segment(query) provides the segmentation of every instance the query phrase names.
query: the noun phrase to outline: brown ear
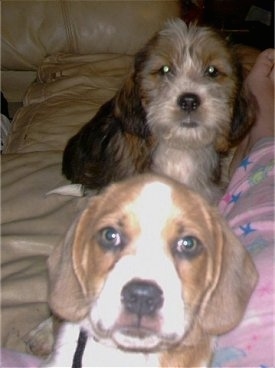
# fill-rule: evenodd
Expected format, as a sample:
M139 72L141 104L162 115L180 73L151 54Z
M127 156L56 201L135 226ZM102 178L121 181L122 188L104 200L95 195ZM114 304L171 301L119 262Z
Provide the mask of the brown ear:
M217 240L221 245L218 263L219 263L216 273L216 278L212 290L208 295L203 308L201 322L204 330L213 335L218 335L226 332L237 326L242 318L252 292L257 282L258 276L255 266L249 254L242 245L223 220L217 218Z
M151 137L151 132L147 123L146 102L146 92L143 91L142 86L142 81L144 78L144 67L147 61L150 57L150 51L157 38L155 35L135 56L133 69L126 80L123 86L117 94L116 97L116 105L115 107L116 115L120 120L123 125L123 130L131 134L133 134L145 139Z
M256 116L258 107L257 102L255 98L246 86L245 80L251 69L255 63L260 51L254 48L248 46L240 45L232 45L232 51L235 55L235 60L237 60L237 64L236 66L238 74L239 91L237 97L231 129L231 134L229 140L231 147L236 145L243 139L245 135L249 130L255 121Z
M76 321L82 319L87 314L89 305L85 293L76 274L72 259L73 249L77 240L78 240L76 234L80 231L77 231L81 224L82 218L87 210L85 210L82 214L73 224L67 233L63 242L53 250L48 260L49 279L50 283L49 298L49 303L52 310L56 315L65 320Z
M231 129L229 139L230 147L236 146L244 137L248 132L254 123L258 107L257 102L255 98L245 85L244 82L238 95L234 111L233 118L231 125Z
M123 87L120 90L115 97L115 115L119 120L122 125L122 130L126 132L137 136L141 138L148 138L151 134L150 130L147 124L146 112L145 111L141 100L140 77L135 70L132 74L130 74L124 83Z

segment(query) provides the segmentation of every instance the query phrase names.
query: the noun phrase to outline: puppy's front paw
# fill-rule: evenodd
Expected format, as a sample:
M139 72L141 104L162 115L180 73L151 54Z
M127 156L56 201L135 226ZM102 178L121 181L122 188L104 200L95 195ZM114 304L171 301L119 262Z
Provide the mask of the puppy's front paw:
M50 317L41 323L34 329L24 336L24 342L26 343L27 347L31 353L37 356L42 357L47 357L52 351L54 343L54 324L53 317Z

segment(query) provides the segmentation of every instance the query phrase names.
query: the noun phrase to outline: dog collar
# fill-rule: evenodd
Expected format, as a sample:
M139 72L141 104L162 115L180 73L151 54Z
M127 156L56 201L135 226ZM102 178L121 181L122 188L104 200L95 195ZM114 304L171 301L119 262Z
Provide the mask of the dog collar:
M72 368L81 368L82 366L82 359L86 344L88 336L86 332L82 329L81 328L79 335L76 348L74 355L72 364Z

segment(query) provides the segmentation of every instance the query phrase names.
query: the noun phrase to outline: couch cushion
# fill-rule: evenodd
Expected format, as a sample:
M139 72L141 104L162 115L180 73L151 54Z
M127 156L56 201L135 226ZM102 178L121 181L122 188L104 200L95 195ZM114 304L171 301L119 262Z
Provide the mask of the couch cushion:
M79 130L79 128L91 119L102 104L114 95L128 72L133 60L131 56L124 56L117 54L101 54L84 56L62 55L57 55L46 58L38 70L37 81L30 86L24 100L24 107L20 109L14 117L11 135L9 137L4 152L9 153L55 150L63 150L68 139Z
M65 179L61 177L60 170L61 152L48 152L2 155L2 218L1 265L2 287L1 291L2 311L2 345L18 350L25 351L24 335L50 315L46 302L47 290L46 259L51 251L58 243L74 218L87 199L56 195L45 196L47 192L58 186L66 183Z

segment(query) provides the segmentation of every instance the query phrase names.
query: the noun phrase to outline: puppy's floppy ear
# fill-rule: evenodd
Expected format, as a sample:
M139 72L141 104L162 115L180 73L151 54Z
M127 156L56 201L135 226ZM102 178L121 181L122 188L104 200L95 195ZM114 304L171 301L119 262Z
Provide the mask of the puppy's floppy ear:
M142 88L142 78L144 78L144 70L146 63L150 57L150 52L152 48L157 41L158 36L156 33L148 42L135 56L134 61L133 69L126 80L122 88L118 92L116 96L116 103L115 110L116 116L120 119L122 124L123 124L122 129L131 134L137 135L143 138L147 138L151 136L151 132L147 123L146 108L146 93Z
M249 47L242 45L232 45L232 51L235 55L236 65L238 84L239 84L236 102L234 110L233 119L231 127L231 131L229 139L231 147L236 145L243 139L245 135L249 130L255 121L256 116L258 107L257 102L255 98L246 86L245 81L246 78L254 64L259 54L259 50Z
M76 221L72 225L66 235L62 243L54 249L48 260L49 279L50 283L49 298L49 303L52 310L56 315L63 319L71 321L76 321L84 318L88 311L89 303L85 290L79 279L74 263L73 258L74 249L78 243L82 243L81 234L83 217L87 211L87 208Z
M238 325L243 316L250 297L258 279L258 275L253 262L249 254L242 245L223 220L217 218L216 236L216 240L220 245L216 248L219 254L216 254L218 267L215 272L215 279L210 291L206 297L202 310L202 316L200 320L204 330L213 335L217 335L225 333Z
M255 98L245 85L244 83L240 89L239 93L237 97L233 115L233 119L231 124L231 128L229 137L230 147L236 146L244 137L248 132L252 126L255 121L257 111L258 107L257 102Z
M144 138L150 137L151 133L147 123L146 113L142 104L141 77L138 70L137 65L138 56L136 56L134 70L130 73L128 77L125 81L122 87L118 92L115 97L115 115L119 120L122 125L122 130L126 132Z

